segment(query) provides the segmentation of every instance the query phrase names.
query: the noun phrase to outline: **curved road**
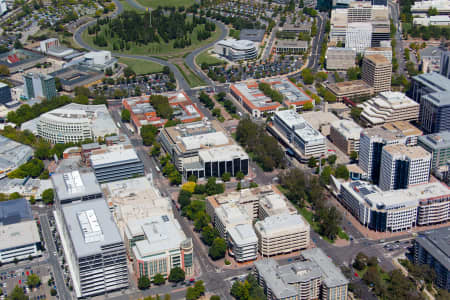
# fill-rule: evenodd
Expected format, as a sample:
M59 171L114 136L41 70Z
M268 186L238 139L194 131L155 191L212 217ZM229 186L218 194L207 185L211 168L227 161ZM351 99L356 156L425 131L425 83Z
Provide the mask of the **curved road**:
M188 83L177 67L171 63L167 61L153 57L138 55L125 54L114 52L111 53L117 57L140 59L157 63L169 67L172 72L173 72L178 83L178 88L184 90L189 93L191 89ZM223 23L213 20L218 28L221 30L221 35L218 39L206 45L191 52L185 59L187 65L202 79L211 84L213 83L202 71L198 69L194 61L196 56L201 52L211 47L219 40L225 38L228 33L228 29ZM94 51L98 50L87 44L82 38L82 33L91 25L97 21L94 20L85 24L84 24L77 29L74 34L74 40L82 47L90 51ZM112 19L120 14L124 11L123 5L117 0L113 0L117 8L115 12L111 15ZM142 10L146 10L146 8L132 0L126 0L128 4L137 9Z

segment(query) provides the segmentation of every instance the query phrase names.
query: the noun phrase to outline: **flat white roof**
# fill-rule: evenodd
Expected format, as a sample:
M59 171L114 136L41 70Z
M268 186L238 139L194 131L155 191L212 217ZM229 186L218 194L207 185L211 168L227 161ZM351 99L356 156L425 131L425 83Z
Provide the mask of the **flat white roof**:
M188 136L184 137L180 137L180 139L187 150L193 150L201 148L203 146L216 146L225 145L229 143L228 138L223 132L219 131L218 132L214 132L197 135Z
M299 114L294 110L286 110L282 111L278 111L274 113L279 118L289 127L294 130L295 134L304 141L309 142L325 142L325 138L319 131L315 129Z
M308 228L309 224L303 219L303 217L297 214L292 215L284 213L286 214L273 215L266 218L262 221L258 221L255 225L255 228L262 232L264 232L267 234L274 234L294 229L295 230Z
M334 122L330 125L346 138L349 139L359 140L361 131L364 130L358 124L351 120L339 120Z
M233 202L229 202L231 203L226 203L216 208L215 211L216 215L225 226L229 225L234 226L240 224L251 224L252 220L243 206L239 206Z
M258 239L252 225L248 224L239 224L235 226L228 229L228 234L231 238L237 245L254 244L258 243Z
M247 40L237 40L233 38L228 38L230 39L225 39L218 42L218 44L224 46L232 48L239 51L248 50L254 48L255 48L255 43L251 41Z
M199 150L198 154L200 159L205 162L212 161L228 161L237 158L244 159L248 159L248 155L240 146L236 145L229 145L222 147L218 148L206 149Z
M112 146L107 148L108 152L103 153L99 154L94 154L90 156L91 163L94 168L98 166L115 163L123 161L140 160L137 155L136 151L131 148L127 149L121 146Z
M27 245L34 244L40 242L40 238L36 222L33 220L28 220L30 221L25 221L8 225L0 225L0 239L1 241L0 246L0 250L13 248L18 247L18 248Z

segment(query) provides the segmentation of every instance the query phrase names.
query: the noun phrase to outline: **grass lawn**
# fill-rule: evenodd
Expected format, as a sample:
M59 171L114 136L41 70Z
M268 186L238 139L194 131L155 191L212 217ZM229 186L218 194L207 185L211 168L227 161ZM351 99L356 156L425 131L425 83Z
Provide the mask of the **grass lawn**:
M147 7L156 8L159 6L173 6L178 7L183 6L186 8L190 6L195 3L195 0L164 0L137 0L137 2L143 6Z
M197 65L201 66L204 62L205 63L209 65L215 65L222 64L224 61L209 54L207 49L205 51L201 53L196 57L196 61Z
M202 80L194 73L188 68L186 64L183 64L183 66L179 66L181 65L175 63L175 65L179 70L188 83L191 87L196 87L205 85L205 82Z
M163 68L163 66L157 63L156 63L149 61L131 58L119 58L119 62L127 65L133 69L137 75L141 75L155 73L162 72Z
M118 1L121 3L125 11L126 10L130 10L140 12L142 12L142 10L136 8L130 5L127 1L123 0Z
M173 47L174 40L170 41L167 43L162 42L160 43L150 43L146 45L136 45L135 43L131 43L129 50L124 49L123 51L117 50L113 50L113 44L115 41L118 45L119 39L117 38L110 39L112 38L107 37L108 43L107 47L99 47L93 43L93 39L96 35L89 35L87 30L83 32L82 37L84 41L93 47L97 49L107 50L129 54L142 55L153 56L157 57L160 55L166 56L166 57L184 55L184 54L209 43L210 42L217 39L220 35L220 29L217 27L215 32L213 32L210 38L206 40L200 41L197 38L197 32L205 27L204 25L200 25L195 28L190 36L191 42L192 44L188 47L182 49ZM102 33L105 26L105 24L102 28Z

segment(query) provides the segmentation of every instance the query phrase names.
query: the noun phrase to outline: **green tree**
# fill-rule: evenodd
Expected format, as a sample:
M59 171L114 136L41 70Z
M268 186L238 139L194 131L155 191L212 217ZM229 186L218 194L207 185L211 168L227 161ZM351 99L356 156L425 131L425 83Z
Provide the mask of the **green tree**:
M128 78L134 76L135 76L135 71L130 67L126 67L123 72L124 72L124 76Z
M209 246L211 246L213 243L215 238L219 236L218 235L217 229L214 228L210 225L206 225L208 226L203 227L201 235L202 235L201 238L204 243Z
M340 166L339 164L336 168L335 174L337 178L341 178L345 180L347 180L349 177L349 172L346 166L342 164Z
M210 300L220 300L220 296L216 295L212 295L210 298Z
M161 146L158 142L154 141L153 144L151 151L151 155L154 157L159 157L159 156L161 152Z
M36 274L32 274L27 277L27 285L31 288L39 286L41 282L39 276L36 275Z
M189 205L190 205L191 201L190 199L191 197L191 193L188 191L181 189L178 198L178 202L181 208L183 208Z
M13 300L28 300L29 298L30 297L26 296L22 288L16 285L13 290L9 295L8 299Z
M359 121L360 117L361 114L363 109L359 107L355 107L357 106L353 107L352 106L350 114L352 118L356 121Z
M210 219L209 215L207 215L205 211L199 211L195 216L194 224L194 228L197 232L201 231L204 227L208 225L210 221Z
M191 174L188 178L188 181L193 182L195 182L196 184L197 180L197 177L195 175Z
M226 172L222 174L222 177L221 177L224 182L226 182L230 181L231 177L231 174L227 172Z
M42 201L46 204L52 204L54 200L54 193L53 189L47 189L43 191L42 196Z
M314 76L311 70L307 68L304 68L301 73L303 80L304 83L307 84L312 84L314 81Z
M303 105L302 110L306 111L313 110L314 106L312 103L313 102L307 102Z
M57 293L56 289L52 288L51 288L50 292L51 296L56 296L57 294Z
M317 159L314 157L310 157L308 161L308 167L312 168L316 167L317 163Z
M327 162L331 165L332 165L336 162L337 158L337 156L333 154L334 155L330 155L327 160L329 161Z
M216 117L220 117L221 115L221 109L219 108L214 108L212 111L212 115Z
M350 68L347 70L347 74L348 80L356 80L360 78L361 78L361 71L359 67L357 66L355 67Z
M158 273L154 276L153 281L153 283L157 285L161 285L165 283L166 279L165 278L162 274Z
M215 239L214 240L209 250L209 255L213 260L217 260L222 258L225 257L226 252L227 248L226 241L222 238L219 237Z
M243 172L239 171L236 173L236 179L241 180L243 180L245 176Z
M131 115L129 110L125 109L123 109L121 113L121 117L122 121L126 122L130 122Z
M327 185L330 183L330 177L333 173L333 171L331 167L329 166L325 166L322 171L320 175L320 180L322 184Z
M317 81L322 82L328 79L328 74L325 72L318 72L317 74L316 72L315 78Z
M151 283L149 278L146 276L141 276L138 281L138 288L142 290L147 289L149 288Z
M158 132L158 128L152 125L144 125L141 127L140 134L143 140L143 144L147 146L149 146L153 144L155 140L155 138Z
M358 158L358 152L354 151L353 150L350 154L350 160L352 161L356 161Z
M366 267L368 260L368 256L361 252L359 252L355 258L353 265L353 267L357 269L358 270L362 270Z
M168 279L171 282L180 282L185 280L185 274L184 270L179 267L174 267L176 268L171 269Z

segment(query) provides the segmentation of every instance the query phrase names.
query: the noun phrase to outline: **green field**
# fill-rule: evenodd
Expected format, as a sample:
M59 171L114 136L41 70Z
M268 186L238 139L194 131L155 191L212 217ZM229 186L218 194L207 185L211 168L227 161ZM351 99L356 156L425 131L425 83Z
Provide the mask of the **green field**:
M196 57L196 61L197 65L201 66L204 62L205 63L209 65L215 65L222 64L224 61L213 56L208 53L208 50L205 50L205 51L201 53Z
M97 49L107 50L128 54L142 55L153 56L157 57L158 55L171 56L175 56L189 52L193 50L209 43L214 40L218 39L220 35L220 29L216 28L216 31L212 33L211 37L208 40L198 41L197 36L197 32L202 29L204 25L200 25L195 28L190 36L192 44L188 47L182 48L173 48L174 40L170 41L167 43L162 42L160 43L150 43L146 45L138 45L131 43L130 49L121 51L119 50L113 50L113 43L119 41L119 38L109 39L108 42L108 46L104 47L99 47L93 43L93 39L96 35L89 35L87 30L84 31L82 35L83 40L91 46Z
M182 75L186 80L190 87L196 87L205 85L205 82L194 73L191 71L189 67L185 64L182 65L184 66L180 66L180 65L175 63L175 65L179 70Z
M165 0L167 1L161 0L136 0L137 2L143 6L147 7L156 8L159 6L173 6L177 7L181 6L188 7L195 3L195 0Z
M129 58L119 58L119 62L127 65L132 68L137 75L141 75L155 73L162 72L163 68L163 66L157 63L156 63L149 61L139 59Z
M136 8L130 5L127 1L123 0L118 1L121 3L125 11L126 10L130 10L140 12L142 12L142 10Z

